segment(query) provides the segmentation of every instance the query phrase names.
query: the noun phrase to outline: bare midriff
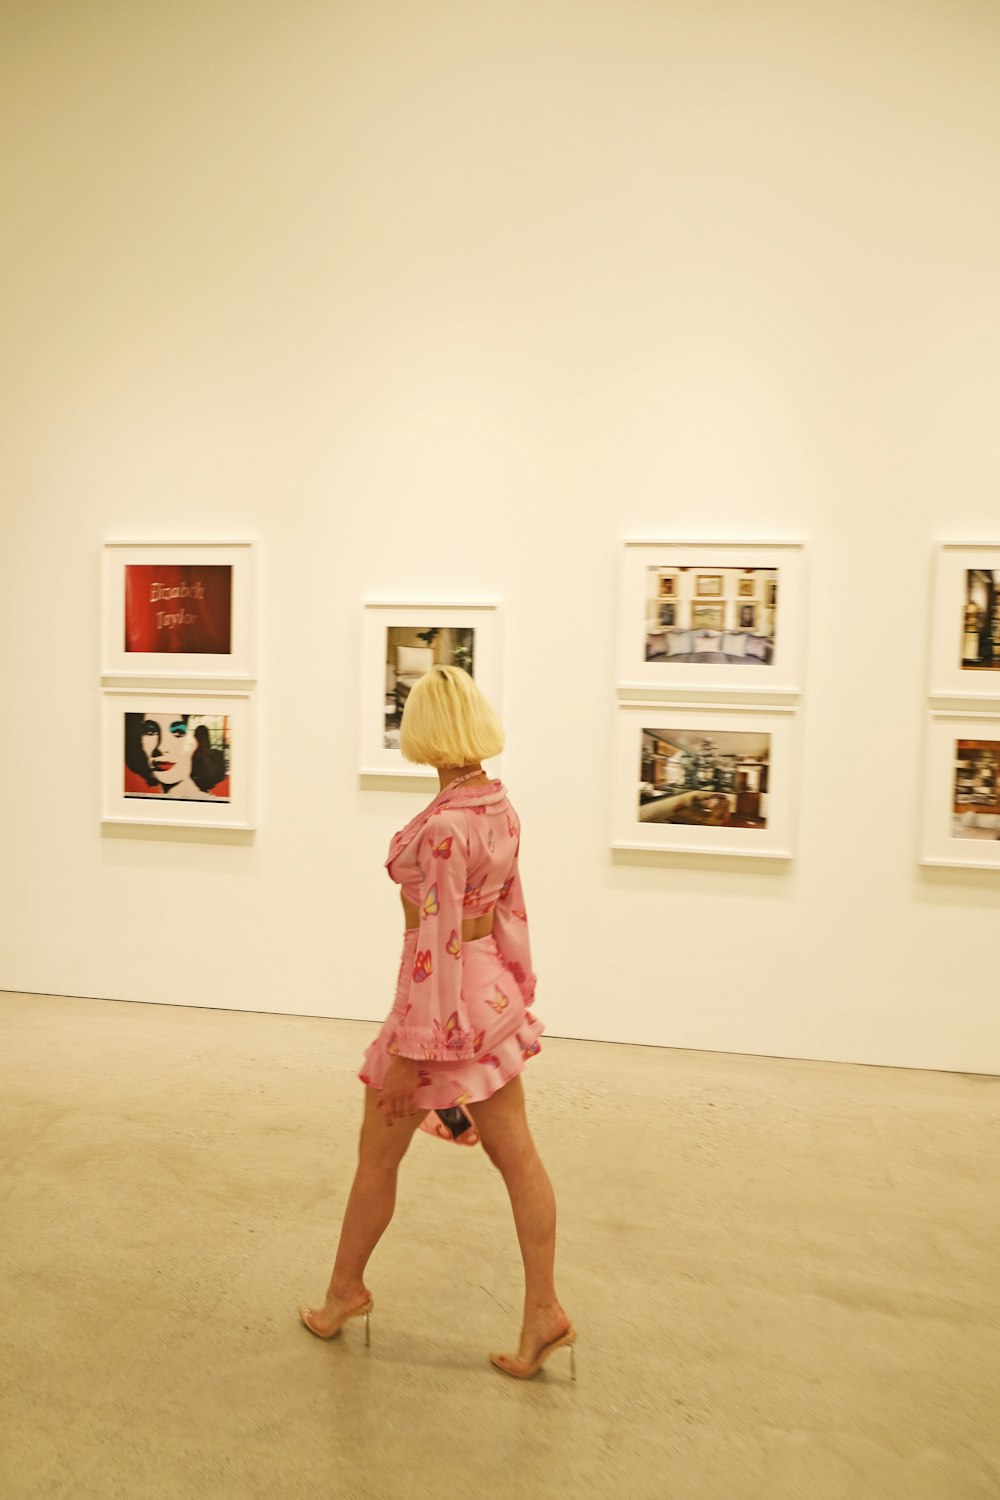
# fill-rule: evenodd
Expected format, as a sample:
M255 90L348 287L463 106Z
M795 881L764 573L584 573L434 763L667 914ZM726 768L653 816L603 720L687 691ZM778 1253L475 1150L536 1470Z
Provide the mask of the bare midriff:
M493 913L489 912L476 917L463 919L461 937L463 943L473 942L490 935L493 930ZM420 908L401 893L406 931L416 930L420 924Z

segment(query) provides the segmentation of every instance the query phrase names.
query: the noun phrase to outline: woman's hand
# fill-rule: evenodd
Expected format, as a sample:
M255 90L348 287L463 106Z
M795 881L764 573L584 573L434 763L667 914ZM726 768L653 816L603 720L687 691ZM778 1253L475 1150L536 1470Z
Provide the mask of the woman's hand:
M414 1096L419 1074L419 1064L414 1060L397 1056L391 1062L386 1074L378 1106L384 1110L386 1123L390 1125L417 1112L417 1107Z

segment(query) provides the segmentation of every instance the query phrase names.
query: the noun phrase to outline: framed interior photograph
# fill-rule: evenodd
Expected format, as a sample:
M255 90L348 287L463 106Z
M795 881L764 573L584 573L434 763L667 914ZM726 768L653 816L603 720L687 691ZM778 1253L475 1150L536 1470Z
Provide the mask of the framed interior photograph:
M251 698L249 692L211 692L188 689L171 689L158 685L151 689L113 688L103 691L102 764L102 821L190 828L249 829L254 827L254 755Z
M107 679L255 679L256 554L254 542L109 542L104 546L102 605L102 674Z
M921 862L925 864L981 868L1000 870L1000 712L976 714L932 710L928 717L925 751Z
M432 769L406 763L399 750L400 723L409 693L419 677L437 665L453 665L468 671L500 714L501 664L500 609L497 603L426 604L369 602L364 607L362 657L361 729L360 742L361 774L381 776L433 776Z
M618 704L612 845L620 849L792 859L796 773L798 712L789 706L761 709L716 705L646 703Z
M640 695L653 699L691 691L712 691L789 698L802 692L806 621L804 548L801 542L671 542L635 540L623 544L619 603L618 698ZM668 623L662 618L663 580L670 578L673 612Z
M945 543L939 546L935 555L931 623L929 690L930 696L1000 701L1000 544Z

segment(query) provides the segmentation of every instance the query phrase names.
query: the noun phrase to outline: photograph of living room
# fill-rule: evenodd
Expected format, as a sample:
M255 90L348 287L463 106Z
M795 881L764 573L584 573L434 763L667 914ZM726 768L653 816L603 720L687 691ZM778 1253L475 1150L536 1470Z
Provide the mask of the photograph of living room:
M738 828L766 828L768 781L771 735L763 733L643 728L641 736L638 799L639 822L685 824Z
M955 748L955 761L952 834L956 839L1000 840L1000 741L974 740L957 740Z
M962 621L962 668L972 670L1000 670L1000 570L966 569L966 593Z
M647 568L645 660L757 666L769 665L773 659L778 605L778 570L771 568L655 567Z
M474 675L475 631L474 627L390 626L386 629L384 731L383 745L387 749L398 749L401 716L410 691L417 680L435 665L451 665L459 667Z

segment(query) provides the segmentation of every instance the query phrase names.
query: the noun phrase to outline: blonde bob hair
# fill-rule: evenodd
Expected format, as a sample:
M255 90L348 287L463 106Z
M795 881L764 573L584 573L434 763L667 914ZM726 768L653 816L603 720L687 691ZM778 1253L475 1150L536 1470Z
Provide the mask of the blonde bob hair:
M414 763L439 767L468 765L499 754L504 747L504 733L499 718L470 675L459 667L435 666L418 679L407 697L400 726L400 750L405 759Z

